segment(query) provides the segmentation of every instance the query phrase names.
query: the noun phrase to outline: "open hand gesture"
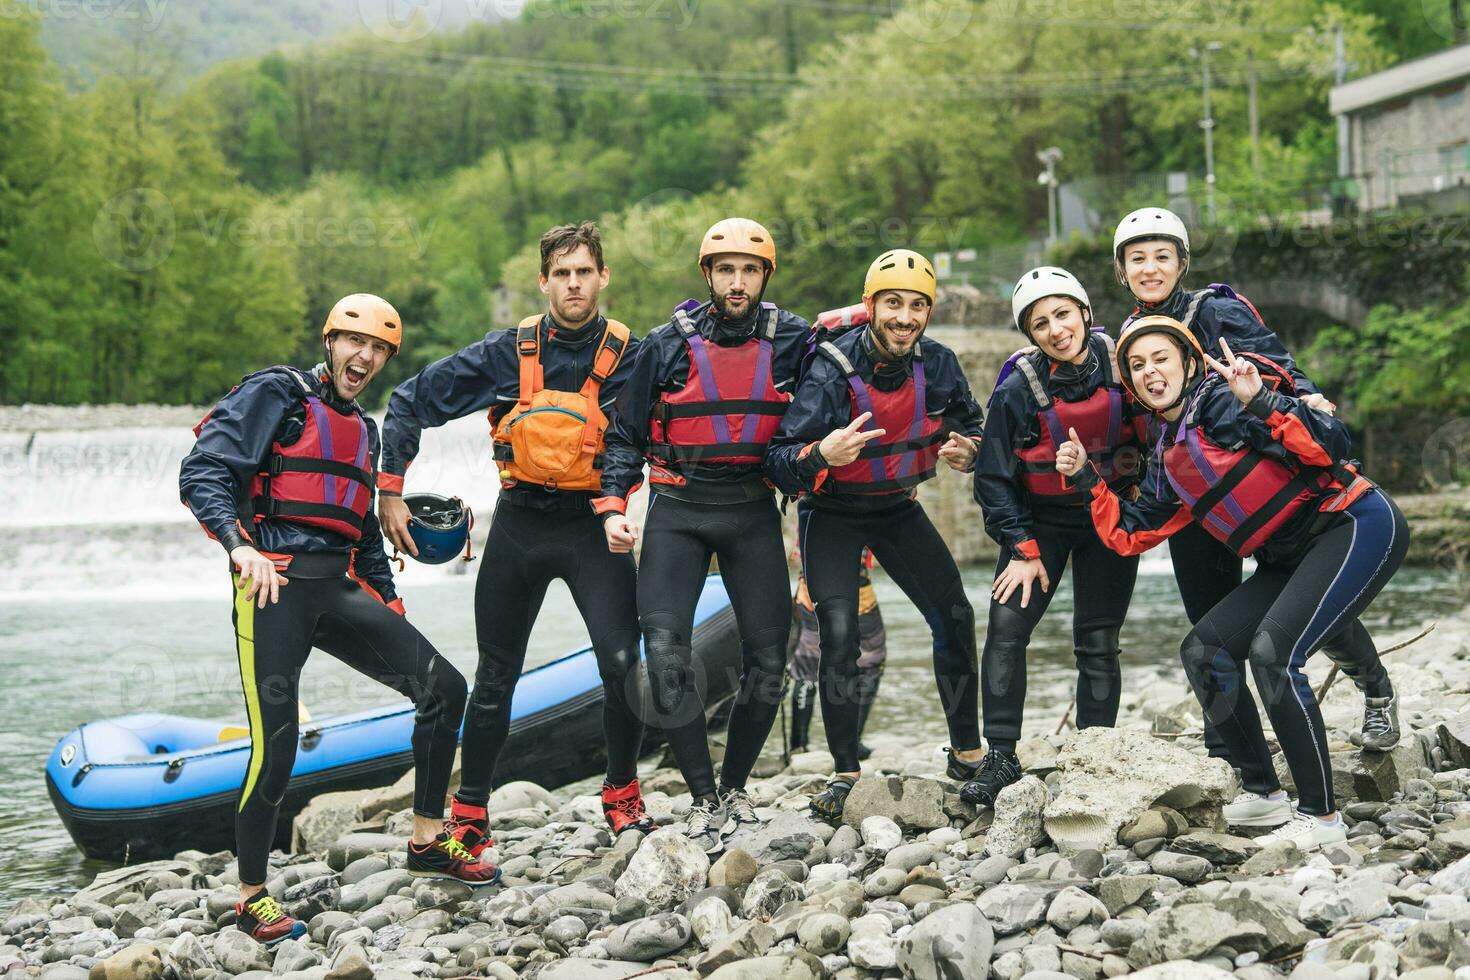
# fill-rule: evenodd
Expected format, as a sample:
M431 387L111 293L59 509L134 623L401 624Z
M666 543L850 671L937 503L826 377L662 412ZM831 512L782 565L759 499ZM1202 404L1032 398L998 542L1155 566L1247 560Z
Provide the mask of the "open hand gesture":
M870 442L886 434L886 429L880 428L864 432L860 429L871 417L871 413L863 412L844 427L834 430L822 439L818 447L822 457L829 465L834 467L846 465L856 460L864 447Z
M1259 372L1254 363L1248 358L1237 356L1231 350L1226 340L1222 337L1220 343L1224 361L1216 360L1205 352L1204 357L1209 367L1226 379L1232 392L1242 404L1247 404L1261 390L1263 383Z
M1070 478L1077 474L1088 459L1088 455L1075 428L1068 427L1068 440L1059 447L1056 458L1056 469L1062 476Z

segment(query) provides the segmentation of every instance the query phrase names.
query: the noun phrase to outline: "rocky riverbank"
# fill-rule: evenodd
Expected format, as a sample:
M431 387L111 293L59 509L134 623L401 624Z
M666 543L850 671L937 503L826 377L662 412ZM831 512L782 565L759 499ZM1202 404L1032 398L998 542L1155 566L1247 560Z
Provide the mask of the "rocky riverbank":
M107 872L76 895L24 900L0 917L0 973L58 980L143 980L286 975L337 980L425 977L711 980L907 977L938 980L1098 978L1322 978L1448 980L1470 975L1470 621L1461 618L1386 660L1402 698L1405 737L1392 753L1363 756L1347 742L1361 708L1350 683L1335 684L1325 699L1337 790L1351 828L1348 842L1309 856L1224 831L1218 809L1238 788L1229 767L1203 756L1197 707L1171 671L1130 673L1121 728L1028 739L1021 748L1028 775L1004 793L993 814L960 803L935 745L903 744L874 732L875 751L838 827L811 820L805 811L831 760L819 751L769 762L751 788L766 823L712 862L676 831L689 797L671 769L646 771L647 803L662 829L610 839L594 795L517 783L498 789L491 807L504 883L475 893L463 885L412 879L401 867L409 821L406 782L387 790L320 797L295 823L295 853L273 861L270 890L310 928L306 936L266 950L233 928L236 879L231 855L182 852L174 859ZM1034 690L1031 727L1051 730L1068 694Z

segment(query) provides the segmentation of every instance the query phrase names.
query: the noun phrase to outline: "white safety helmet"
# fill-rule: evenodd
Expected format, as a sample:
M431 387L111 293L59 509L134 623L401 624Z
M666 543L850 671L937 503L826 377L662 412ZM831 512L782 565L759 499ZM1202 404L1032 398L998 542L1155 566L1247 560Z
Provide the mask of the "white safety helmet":
M1122 250L1128 243L1148 239L1169 239L1177 243L1180 252L1181 278L1188 267L1190 250L1188 231L1183 221L1173 211L1158 207L1146 207L1130 212L1119 223L1114 234L1113 249L1115 270L1119 283L1126 286L1127 282L1123 266Z
M1012 313L1013 321L1023 334L1030 334L1022 319L1029 307L1040 299L1051 296L1065 296L1076 300L1090 316L1091 310L1089 298L1084 288L1074 275L1060 267L1042 266L1027 272L1018 281L1012 294Z

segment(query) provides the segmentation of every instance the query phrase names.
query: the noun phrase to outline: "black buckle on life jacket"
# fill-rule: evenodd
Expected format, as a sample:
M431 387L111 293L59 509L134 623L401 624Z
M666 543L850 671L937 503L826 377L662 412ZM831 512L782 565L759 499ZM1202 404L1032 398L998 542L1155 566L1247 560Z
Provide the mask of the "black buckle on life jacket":
M273 453L268 458L265 473L271 476L278 476L282 474L284 470L284 457L278 453Z
M517 342L518 351L521 356L526 357L535 356L539 350L539 342L535 339L528 340L522 339Z

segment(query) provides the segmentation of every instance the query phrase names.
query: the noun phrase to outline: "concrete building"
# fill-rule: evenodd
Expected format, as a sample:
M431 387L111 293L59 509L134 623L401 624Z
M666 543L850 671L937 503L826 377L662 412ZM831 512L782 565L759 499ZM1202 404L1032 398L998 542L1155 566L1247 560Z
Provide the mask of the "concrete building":
M1470 84L1470 45L1462 45L1333 87L1330 94L1330 112L1346 119L1347 143L1342 176L1355 180L1359 209L1367 211L1416 206L1436 211L1464 205L1470 198Z

